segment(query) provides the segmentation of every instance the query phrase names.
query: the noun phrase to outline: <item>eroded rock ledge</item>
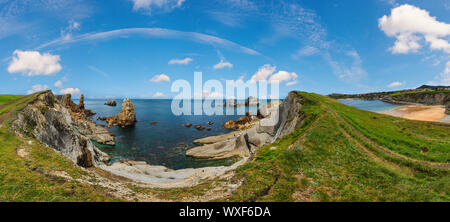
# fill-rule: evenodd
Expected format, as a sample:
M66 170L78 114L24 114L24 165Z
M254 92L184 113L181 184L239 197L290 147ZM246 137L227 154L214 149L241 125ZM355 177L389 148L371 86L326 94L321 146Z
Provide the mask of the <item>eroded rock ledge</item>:
M17 114L17 119L12 122L11 128L17 133L32 136L58 151L78 165L84 167L90 167L97 166L105 162L109 161L109 156L98 149L92 144L91 139L104 136L104 142L113 142L114 138L112 135L102 131L100 127L90 124L88 120L84 119L89 112L82 107L78 106L71 101L70 95L56 97L49 91L38 96L36 100L29 104L21 111ZM97 132L97 134L83 134L83 132ZM63 103L58 102L63 100Z
M244 127L237 127L242 130L223 135L204 138L193 141L196 144L202 145L187 150L186 155L198 158L217 159L229 158L236 156L248 158L261 146L271 143L277 139L292 132L301 121L302 117L299 111L302 105L302 98L295 92L291 92L284 102L277 100L271 101L263 105L258 112L258 117L253 120L245 121Z

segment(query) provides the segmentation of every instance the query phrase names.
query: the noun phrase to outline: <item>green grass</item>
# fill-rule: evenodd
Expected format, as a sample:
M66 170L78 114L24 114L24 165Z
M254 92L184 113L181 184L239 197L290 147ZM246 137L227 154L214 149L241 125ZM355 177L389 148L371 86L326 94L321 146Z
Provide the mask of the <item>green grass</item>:
M447 171L440 170L431 172L419 170L411 163L396 161L377 152L365 153L358 148L358 138L350 139L345 136L346 129L342 127L338 118L350 122L353 127L364 132L366 136L376 140L387 147L405 154L412 158L448 161L448 139L450 130L449 126L401 119L359 110L349 107L329 98L320 95L300 92L306 102L302 109L306 118L305 122L317 121L313 124L304 125L292 133L280 139L274 144L260 148L255 161L248 163L238 170L234 180L244 178L243 185L230 197L221 200L226 201L450 201L450 178ZM430 147L429 153L425 154L416 151L415 147L421 144ZM421 139L408 132L411 131L432 137L433 141ZM303 136L301 144L293 149L288 149L289 145ZM428 132L430 127L433 132L439 132L437 138ZM409 151L405 144L413 145ZM273 150L273 146L279 147Z
M23 97L22 95L0 95L0 105L7 102Z
M419 95L424 94L428 94L445 93L450 93L450 90L442 90L438 91L419 91L403 92L394 93L387 95L390 96L396 96L410 94L415 95L413 94Z
M370 112L361 110L348 106L346 106L336 101L328 99L322 100L339 114L343 118L348 122L356 129L367 137L381 145L395 152L415 159L434 162L450 162L450 127L447 125L418 121L413 121ZM420 135L426 135L430 138L426 138Z

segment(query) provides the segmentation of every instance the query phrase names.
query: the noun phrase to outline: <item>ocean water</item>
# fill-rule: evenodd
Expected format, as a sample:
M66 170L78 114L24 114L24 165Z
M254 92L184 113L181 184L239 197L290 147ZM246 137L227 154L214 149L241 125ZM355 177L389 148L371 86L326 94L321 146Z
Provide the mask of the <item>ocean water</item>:
M375 112L382 112L392 110L402 105L399 105L388 103L378 100L367 100L351 99L349 100L339 100L341 103L360 109Z
M116 146L108 146L96 144L101 150L107 153L112 157L112 161L117 161L121 159L129 159L141 161L145 161L151 165L162 165L172 169L195 168L209 166L231 165L235 160L231 159L221 160L207 160L192 158L185 155L186 149L195 146L193 142L195 139L228 133L230 130L222 128L222 124L230 120L237 120L241 115L237 114L238 109L245 112L249 109L245 107L221 107L225 112L227 109L234 112L234 115L185 115L177 116L172 113L171 108L172 100L136 100L130 100L133 102L138 121L134 127L123 128L115 127L108 128L109 131L116 135ZM100 124L107 124L103 121L97 120L97 117L104 117L116 115L121 111L122 100L116 100L118 106L114 107L103 105L108 100L92 99L87 99L85 102L85 107L98 113L91 119ZM198 124L207 127L211 127L211 131L204 130L200 131L193 127ZM183 125L190 122L193 126L188 128ZM213 125L208 125L209 120L213 122ZM152 126L151 122L158 122ZM78 100L73 101L78 103Z

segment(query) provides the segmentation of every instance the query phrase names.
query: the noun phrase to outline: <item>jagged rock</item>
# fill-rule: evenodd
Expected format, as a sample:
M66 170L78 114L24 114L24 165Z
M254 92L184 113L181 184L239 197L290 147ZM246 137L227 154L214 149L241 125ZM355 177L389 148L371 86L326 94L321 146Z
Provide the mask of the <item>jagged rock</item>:
M117 115L117 119L116 121L119 126L123 127L132 126L137 122L136 119L136 115L134 110L134 106L130 99L124 99L121 112Z
M11 128L16 132L22 134L26 134L34 136L38 140L59 151L79 166L86 167L96 166L104 162L109 161L109 156L96 148L92 143L88 135L83 135L77 127L76 121L81 121L81 119L72 119L71 112L66 106L73 107L70 102L65 105L60 104L55 96L50 92L46 92L38 96L36 100L30 103L22 110L17 115L17 119L12 122ZM65 102L70 97L58 98Z
M83 93L80 97L80 101L78 106L72 101L70 93L65 95L54 96L57 101L65 107L68 111L72 119L72 122L76 129L83 135L101 144L110 145L115 145L115 140L114 135L105 129L91 121L85 118L96 114L91 110L85 109L84 101L84 97Z
M84 94L82 94L81 93L78 107L80 110L84 110L85 109L84 100Z
M265 110L261 110L265 117L262 120L254 119L249 115L243 116L239 120L235 122L231 120L224 125L236 127L236 122L239 122L248 126L241 131L235 131L228 134L217 136L203 138L194 141L194 143L200 146L187 150L186 155L194 157L212 159L221 159L235 156L248 157L254 153L258 147L271 143L277 139L292 132L303 120L303 116L300 112L303 102L302 97L295 92L291 92L283 102L274 102L270 105L266 105Z
M107 121L107 127L111 127L115 124L123 128L130 126L132 126L137 122L136 117L135 111L134 110L134 106L130 99L124 99L122 104L122 108L120 113L115 116L109 117L99 117L98 119Z
M226 123L224 123L222 127L228 129L232 129L236 128L235 122L232 120L227 121Z
M206 127L200 125L196 125L195 127L194 125L194 128L201 131L205 129Z
M116 100L110 100L108 101L103 105L114 106L114 107L118 105L117 104Z
M248 98L245 103L245 106L259 106L260 103L258 99L252 96L248 97Z
M264 118L268 117L271 113L278 109L282 102L281 100L273 100L268 102L259 108L261 109L258 110L259 116L259 118Z
M55 97L59 102L61 104L70 111L71 116L78 119L81 118L85 118L97 114L91 110L87 109L85 109L84 100L84 95L82 94L81 93L79 105L77 105L73 102L71 98L71 94L67 94L65 95L59 95Z

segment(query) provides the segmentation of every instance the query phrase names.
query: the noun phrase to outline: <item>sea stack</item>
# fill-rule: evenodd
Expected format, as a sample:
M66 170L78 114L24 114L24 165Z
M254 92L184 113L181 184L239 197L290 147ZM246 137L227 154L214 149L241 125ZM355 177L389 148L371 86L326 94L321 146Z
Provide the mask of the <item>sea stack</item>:
M117 102L114 100L109 100L109 101L104 104L105 105L112 106L116 107L114 106L117 106Z
M84 94L82 94L81 93L78 107L80 110L84 110L85 109L84 100Z
M122 108L120 113L118 115L110 117L100 117L97 119L102 120L106 120L108 124L107 127L111 127L115 124L123 128L130 126L132 126L137 122L135 113L134 106L130 99L124 99L122 104Z
M252 96L250 96L245 103L245 106L259 106L260 104L259 100L256 98Z
M136 120L136 116L134 108L134 104L132 103L130 99L124 99L123 101L122 108L121 112L117 115L116 123L120 126L123 127L132 126L137 122Z

